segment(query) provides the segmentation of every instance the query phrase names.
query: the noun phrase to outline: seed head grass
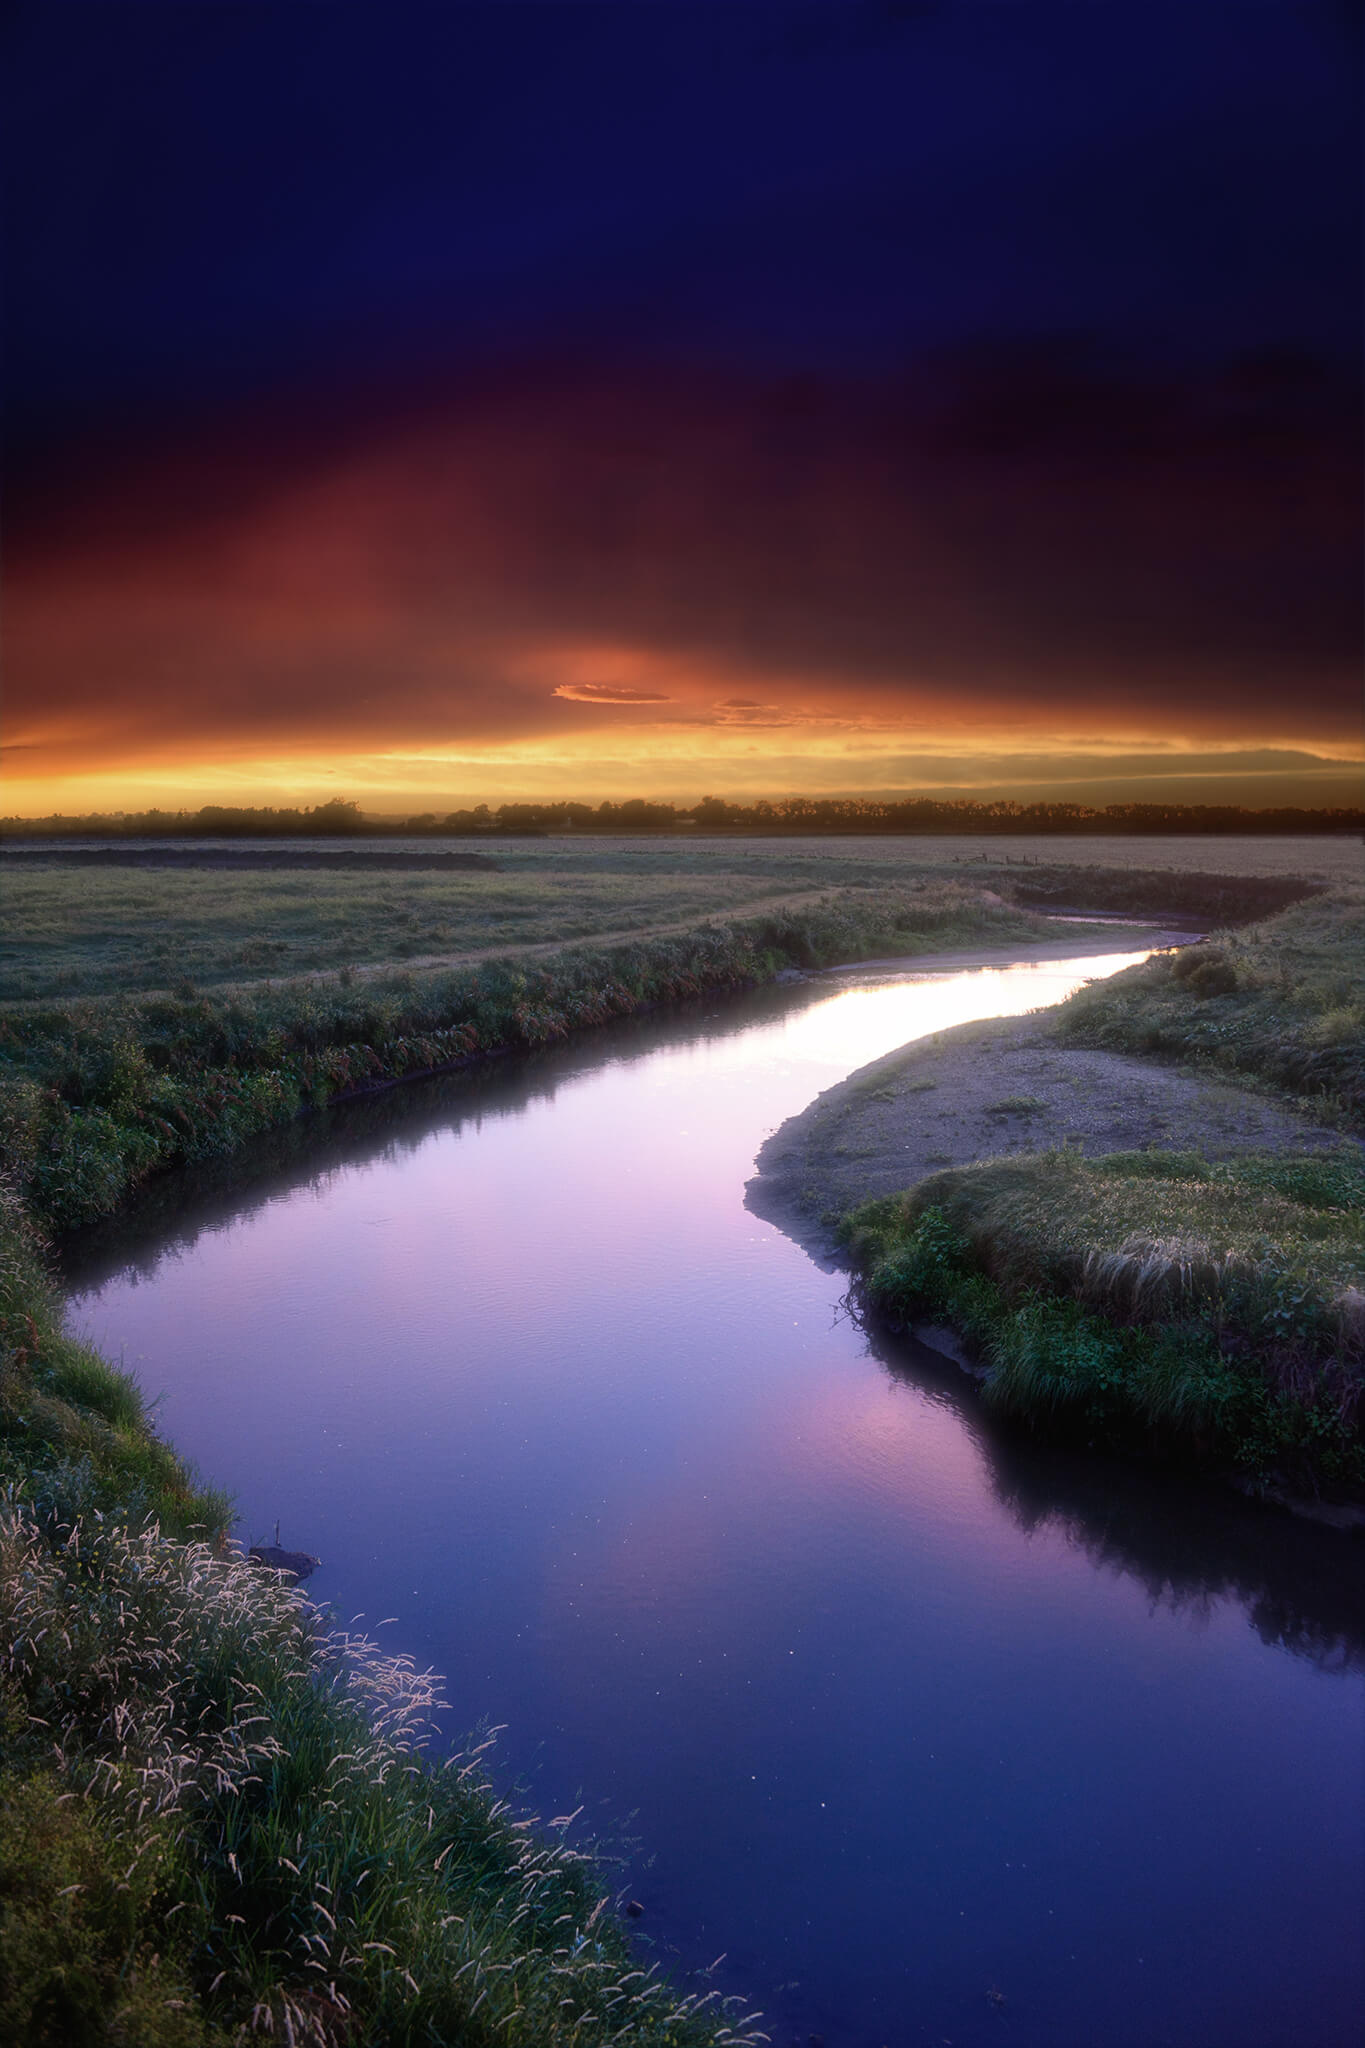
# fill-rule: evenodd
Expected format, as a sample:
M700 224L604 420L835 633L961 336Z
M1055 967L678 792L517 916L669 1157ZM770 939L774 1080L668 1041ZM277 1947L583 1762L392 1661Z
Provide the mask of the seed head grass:
M301 2043L664 2043L753 2042L752 2019L713 1995L681 1996L633 1957L590 1857L499 1802L485 1773L486 1744L436 1761L428 1754L440 1692L431 1675L327 1624L301 1593L236 1556L93 1515L62 1523L11 1497L0 1502L0 1673L7 1737L0 1783L0 1911L7 1961L0 1989L3 2039L239 2042L262 2036Z

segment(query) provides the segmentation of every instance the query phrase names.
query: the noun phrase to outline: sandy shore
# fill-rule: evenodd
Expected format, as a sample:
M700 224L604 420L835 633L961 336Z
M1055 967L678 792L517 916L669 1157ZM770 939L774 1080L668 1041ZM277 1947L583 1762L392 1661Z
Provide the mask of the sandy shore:
M1090 1155L1154 1145L1221 1158L1251 1149L1306 1150L1355 1141L1249 1089L1129 1056L1061 1045L1052 1012L959 1025L899 1048L825 1092L763 1143L745 1197L750 1210L784 1230L820 1261L839 1263L834 1227L841 1215L869 1197L898 1192L941 1167L1070 1143ZM926 972L1006 963L998 952L973 952L882 963ZM1094 934L1045 944L1016 956L1029 959L1074 957L1097 950ZM1145 927L1133 946L1178 944L1192 935Z

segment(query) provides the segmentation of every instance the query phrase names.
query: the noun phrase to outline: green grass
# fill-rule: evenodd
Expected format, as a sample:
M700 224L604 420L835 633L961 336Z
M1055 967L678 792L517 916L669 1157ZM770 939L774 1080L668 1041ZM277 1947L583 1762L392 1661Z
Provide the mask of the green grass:
M1269 1487L1365 1493L1365 1293L1365 1167L1356 1151L1287 1158L1256 1154L1216 1166L1191 1153L1132 1152L1089 1161L1068 1150L991 1161L934 1174L904 1196L868 1203L845 1224L865 1298L874 1312L902 1325L922 1316L945 1320L961 1330L987 1367L990 1402L1040 1429L1226 1467Z
M63 1514L74 1500L84 1511L119 1516L136 1524L152 1516L171 1533L222 1536L231 1513L224 1495L199 1484L180 1458L156 1436L142 1397L133 1380L64 1332L58 1295L48 1275L44 1246L13 1188L0 1181L0 1484L40 1515Z
M113 994L192 984L204 988L418 959L617 937L657 925L698 925L713 915L738 911L788 888L783 874L644 870L603 861L595 869L534 867L523 859L509 873L469 873L284 871L260 874L192 868L173 870L6 869L7 933L0 955L0 974L8 997L31 1000ZM791 888L822 886L801 875Z
M1355 1129L1365 1125L1365 889L1339 887L1251 926L1219 933L1206 944L1157 957L1075 994L1060 1012L1059 1027L1065 1042L1193 1062L1226 1076L1266 1084Z

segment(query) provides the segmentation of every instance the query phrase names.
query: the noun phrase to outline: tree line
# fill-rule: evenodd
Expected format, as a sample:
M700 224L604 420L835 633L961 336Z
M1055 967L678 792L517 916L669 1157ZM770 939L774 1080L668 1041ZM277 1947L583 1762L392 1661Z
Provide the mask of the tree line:
M247 837L527 834L704 830L753 833L982 835L987 834L1300 834L1365 832L1365 808L1251 807L1135 801L1098 807L1069 802L789 797L744 805L709 795L690 807L640 799L592 804L567 800L510 803L404 817L366 815L355 801L338 799L313 807L236 807L209 805L197 809L0 818L0 837Z

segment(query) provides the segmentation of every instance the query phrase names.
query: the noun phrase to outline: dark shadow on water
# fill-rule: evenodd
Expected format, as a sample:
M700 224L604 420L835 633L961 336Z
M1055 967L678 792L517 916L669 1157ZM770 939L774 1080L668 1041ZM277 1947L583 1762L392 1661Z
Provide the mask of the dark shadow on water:
M870 1350L891 1376L952 1408L986 1456L994 1494L1026 1534L1057 1529L1099 1569L1136 1578L1154 1605L1188 1613L1235 1598L1260 1639L1333 1674L1365 1669L1365 1537L1322 1527L1189 1475L1128 1459L1047 1445L990 1413L975 1383L939 1353L916 1341L868 1331Z

